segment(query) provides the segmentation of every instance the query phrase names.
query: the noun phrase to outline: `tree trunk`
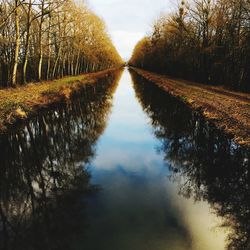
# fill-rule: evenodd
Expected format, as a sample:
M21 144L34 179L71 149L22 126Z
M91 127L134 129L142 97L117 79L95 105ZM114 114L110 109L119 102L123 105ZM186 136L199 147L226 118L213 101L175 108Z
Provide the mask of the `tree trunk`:
M43 58L43 54L42 37L42 32L44 17L44 1L42 1L41 10L41 18L39 28L39 55L38 72L38 81L41 81L42 79L42 68Z
M56 59L53 69L52 78L56 77L55 76L57 66L60 58L61 50L61 45L60 43L58 53Z
M18 0L15 0L15 13L14 11L15 17L15 29L16 33L15 42L15 47L14 62L12 76L12 86L16 86L17 76L18 61L20 45L20 32L19 15L18 13L19 9L18 4Z
M27 80L26 77L27 79L27 71L28 57L30 41L30 32L31 22L30 18L31 14L31 9L32 5L31 4L31 0L29 0L29 4L27 16L27 28L26 41L24 53L26 54L24 54L23 71L23 77L22 82L25 84Z
M46 76L46 80L49 80L50 76L50 72L51 60L51 39L50 35L51 23L51 15L49 18L48 36L48 58L47 67Z
M76 63L75 70L75 75L79 74L78 73L78 69L80 56L80 48L78 51Z

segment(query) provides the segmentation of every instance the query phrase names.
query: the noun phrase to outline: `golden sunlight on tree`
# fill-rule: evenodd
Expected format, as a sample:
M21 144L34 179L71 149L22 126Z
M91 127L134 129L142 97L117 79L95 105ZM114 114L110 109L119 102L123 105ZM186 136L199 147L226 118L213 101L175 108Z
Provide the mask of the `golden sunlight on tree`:
M87 72L91 72L109 68L122 63L121 59L106 31L105 25L102 20L93 13L84 3L78 4L71 0L58 0L54 1L48 0L0 0L0 86L4 87L13 86L30 81L37 81L53 79L69 75L76 75Z
M130 64L136 66L174 76L207 83L222 84L239 90L250 91L250 66L249 62L250 52L250 2L247 0L239 0L235 1L227 0L194 0L190 1L181 1L177 10L171 15L162 15L155 24L151 33L148 37L143 39L135 48L133 55L130 60Z

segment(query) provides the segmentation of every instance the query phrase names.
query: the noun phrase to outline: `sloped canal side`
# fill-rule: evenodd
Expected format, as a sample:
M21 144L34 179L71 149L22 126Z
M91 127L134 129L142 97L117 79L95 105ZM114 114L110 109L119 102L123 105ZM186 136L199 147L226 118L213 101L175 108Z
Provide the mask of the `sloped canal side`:
M228 137L232 137L240 145L250 148L250 93L242 93L233 91L222 87L196 83L180 79L176 79L163 75L158 74L140 69L132 68L133 71L135 71L145 78L153 82L165 91L176 97L194 110L198 111L219 129L228 134Z

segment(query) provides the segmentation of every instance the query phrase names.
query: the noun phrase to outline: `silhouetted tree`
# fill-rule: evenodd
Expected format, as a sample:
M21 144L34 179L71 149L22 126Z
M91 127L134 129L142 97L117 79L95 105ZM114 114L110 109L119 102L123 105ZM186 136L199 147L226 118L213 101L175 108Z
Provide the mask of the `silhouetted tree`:
M236 89L244 91L250 91L250 65L248 60L250 51L250 8L248 0L233 1L225 0L195 0L187 2L182 1L177 12L171 15L161 16L155 24L151 35L145 38L138 43L130 60L131 65L177 77L179 77L211 84L221 84Z
M38 81L52 79L68 75L76 75L87 72L97 71L120 65L122 64L122 60L114 46L107 32L103 21L98 17L83 3L79 4L72 0L58 0L54 1L46 0L0 0L0 86L4 87L37 80Z

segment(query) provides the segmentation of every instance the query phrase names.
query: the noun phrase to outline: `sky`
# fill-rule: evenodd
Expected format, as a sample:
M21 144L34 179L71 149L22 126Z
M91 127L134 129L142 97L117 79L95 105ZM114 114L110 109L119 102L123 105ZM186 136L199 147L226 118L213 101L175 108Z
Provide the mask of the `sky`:
M173 10L174 5L172 0L87 0L88 6L99 16L104 19L108 29L108 31L115 45L123 59L128 60L132 53L134 47L138 41L150 32L153 23L161 13L170 12Z

